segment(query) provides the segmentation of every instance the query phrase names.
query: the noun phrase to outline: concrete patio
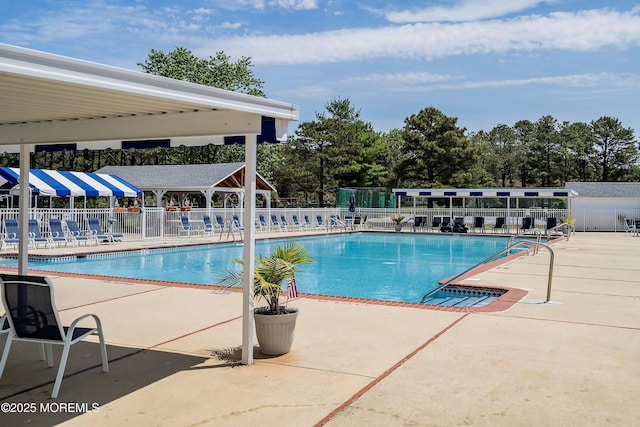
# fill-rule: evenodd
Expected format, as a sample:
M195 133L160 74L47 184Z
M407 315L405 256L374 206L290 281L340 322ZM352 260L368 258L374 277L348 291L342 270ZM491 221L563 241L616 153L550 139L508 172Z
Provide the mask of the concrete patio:
M56 372L39 359L37 346L15 342L0 384L1 425L183 426L198 425L227 426L271 425L384 426L396 425L559 426L637 425L640 418L640 249L640 238L620 233L580 233L553 245L555 263L551 303L545 303L549 254L542 249L538 255L521 257L478 274L462 283L522 288L529 293L504 312L454 312L353 300L328 300L304 295L294 302L301 309L292 352L280 357L265 357L256 346L254 366L240 366L242 296L239 292L171 284L49 274L56 288L56 301L65 323L88 311L99 315L104 325L110 363L109 374L100 370L98 346L92 341L73 345L58 400L49 398ZM133 242L94 249L98 250L142 247L150 242ZM64 248L43 250L46 254L77 250ZM169 245L199 242L194 240L164 243ZM54 357L59 358L60 349L54 349Z

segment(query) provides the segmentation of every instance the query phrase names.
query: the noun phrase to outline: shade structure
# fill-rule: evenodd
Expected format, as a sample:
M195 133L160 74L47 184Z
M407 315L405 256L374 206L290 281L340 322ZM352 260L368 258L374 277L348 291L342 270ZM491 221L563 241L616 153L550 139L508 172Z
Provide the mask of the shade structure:
M29 174L29 186L32 192L42 196L65 197L97 196L136 197L141 195L142 191L133 185L114 175L83 172L30 169ZM0 189L12 192L18 190L20 175L20 168L0 167Z
M245 178L245 209L243 220L245 229L243 293L243 329L242 362L250 365L253 360L253 286L255 249L254 245L256 146L263 131L263 116L275 120L275 140L286 141L287 122L299 119L299 109L296 105L138 72L131 71L0 43L0 146L12 152L7 146L19 144L21 179L20 197L28 199L28 182L25 175L29 167L29 153L35 146L55 144L67 144L81 141L88 144L86 148L103 148L101 141L135 141L168 138L173 146L175 140L186 138L193 144L199 144L211 137L244 136L246 169ZM18 252L18 269L20 274L27 274L27 258L28 205L20 206L19 218L21 236Z

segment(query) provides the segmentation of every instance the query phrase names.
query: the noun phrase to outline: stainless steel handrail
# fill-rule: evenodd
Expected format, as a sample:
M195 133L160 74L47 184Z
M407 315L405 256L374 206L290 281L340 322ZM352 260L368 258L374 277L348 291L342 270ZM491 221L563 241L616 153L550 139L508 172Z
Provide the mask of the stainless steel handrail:
M233 245L238 245L243 243L244 241L242 233L242 229L234 226L231 221L227 221L225 225L227 229L227 234L226 238L228 239L231 234ZM236 235L235 232L236 228L238 229L239 239L236 239ZM221 229L220 240L222 237L223 229L222 231Z
M549 302L551 298L551 293L554 258L554 253L550 246L544 243L522 240L514 243L508 246L504 249L482 261L461 273L460 273L449 279L444 283L433 290L424 295L420 303L424 303L427 298L449 285L461 277L469 273L479 267L498 258L498 257L515 249L520 245L536 247L536 249L541 246L549 250L550 254L550 263L548 279L547 296L545 302Z
M563 227L567 242L568 241L571 233L575 233L575 228L570 224L565 222L558 225L547 230L547 232L550 231L558 231L561 227L562 229Z

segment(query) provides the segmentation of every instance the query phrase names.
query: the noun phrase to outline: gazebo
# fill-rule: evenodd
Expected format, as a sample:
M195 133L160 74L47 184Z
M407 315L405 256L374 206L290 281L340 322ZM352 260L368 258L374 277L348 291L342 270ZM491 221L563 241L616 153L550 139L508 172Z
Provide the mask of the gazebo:
M244 186L246 169L244 162L234 163L177 165L110 166L104 167L97 171L98 173L116 175L129 182L145 192L151 192L155 195L157 207L161 207L163 196L175 194L181 200L186 194L202 193L206 200L206 209L211 207L212 198L215 193L222 193L226 202L226 197L231 194L237 194L241 203L245 192ZM256 194L262 194L268 201L275 188L260 175L256 172Z
M28 174L31 150L56 145L63 147L88 148L123 147L123 141L165 139L169 145L200 145L211 142L211 138L243 137L245 144L245 207L243 221L246 232L244 249L242 362L248 364L253 363L253 286L255 249L254 234L256 183L256 148L265 117L274 123L275 139L285 141L288 122L299 119L299 107L292 104L90 62L0 43L0 143L7 151L20 153L20 200L29 200ZM28 204L21 203L19 217L20 231L18 263L19 274L27 274L28 260Z

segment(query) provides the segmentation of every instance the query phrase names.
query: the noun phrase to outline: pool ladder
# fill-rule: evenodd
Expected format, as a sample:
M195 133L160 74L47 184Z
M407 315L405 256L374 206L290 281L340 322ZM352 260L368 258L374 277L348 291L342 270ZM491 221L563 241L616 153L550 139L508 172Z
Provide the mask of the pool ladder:
M522 234L518 235L520 236L531 235L535 235L536 237L536 243L540 243L542 238L542 232L539 230L534 228L534 229L525 230ZM516 242L520 242L522 240L516 240L516 236L511 236L508 241L507 246L511 246L512 245ZM538 251L538 246L536 245L533 250L533 255L537 255ZM507 254L511 254L511 250L510 252L507 252Z
M234 246L238 245L242 245L244 243L244 239L242 234L242 230L234 226L232 222L228 221L226 225L227 225L227 234L226 238L228 239L231 235L233 242ZM238 237L236 239L236 228L238 233ZM222 235L223 231L221 231L220 238L222 238Z
M554 258L554 253L550 246L544 243L537 241L520 240L509 244L506 248L487 258L461 273L458 274L449 279L435 289L425 294L422 298L421 303L425 303L425 300L437 292L464 276L483 265L493 261L505 254L509 254L518 249L524 249L522 246L534 248L534 253L537 253L537 249L540 247L546 248L550 253L550 261L548 277L547 294L545 302L549 302L551 298L551 293Z

